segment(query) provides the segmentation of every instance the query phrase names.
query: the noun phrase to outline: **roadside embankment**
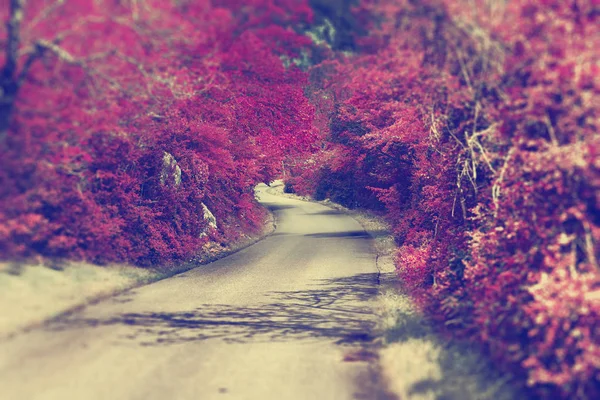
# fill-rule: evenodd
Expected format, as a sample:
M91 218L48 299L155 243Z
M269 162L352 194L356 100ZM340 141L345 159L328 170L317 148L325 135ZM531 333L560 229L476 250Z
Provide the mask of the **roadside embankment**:
M143 268L119 264L100 266L85 262L65 261L51 265L43 264L8 262L0 262L0 335L0 339L12 336L22 331L36 327L57 316L124 291L160 280L189 270L227 256L251 245L272 233L275 225L270 212L262 231L254 235L242 235L240 239L225 246L218 243L208 242L204 247L201 253L188 262L157 268Z

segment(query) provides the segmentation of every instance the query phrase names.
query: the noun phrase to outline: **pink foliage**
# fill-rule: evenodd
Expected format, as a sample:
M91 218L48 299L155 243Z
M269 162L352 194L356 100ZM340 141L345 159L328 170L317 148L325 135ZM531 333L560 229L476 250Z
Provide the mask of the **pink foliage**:
M600 396L600 299L600 141L598 121L600 90L598 51L600 13L598 1L475 1L468 8L459 0L363 0L353 8L355 53L351 55L313 44L303 32L316 17L306 1L290 0L142 2L30 0L27 4L16 50L0 54L2 95L0 110L0 248L3 258L61 257L154 264L190 258L209 240L226 243L260 226L264 215L253 197L254 184L284 175L289 189L386 214L398 244L397 269L419 303L436 320L455 333L477 339L500 364L527 376L525 384L540 398L594 398ZM218 228L210 230L203 216L207 206L218 220ZM5 24L1 25L0 38L11 41ZM0 9L1 20L10 19L9 9Z
M28 2L18 38L17 68L12 77L19 85L10 119L10 127L0 140L0 250L4 259L36 256L77 258L100 262L126 261L146 265L182 260L197 254L207 239L227 243L262 226L266 214L254 200L253 189L258 182L270 180L279 173L282 159L289 154L299 155L309 149L315 133L312 123L313 108L303 94L305 74L293 65L286 67L281 57L295 58L310 42L291 27L311 19L310 9L303 1L257 1L242 5L238 2L96 2L56 2L37 0ZM203 216L205 205L216 216L218 229L209 231ZM0 11L3 20L11 16L6 5Z
M316 155L291 178L295 189L340 201L351 207L385 208L398 244L397 264L400 275L423 307L453 332L478 339L497 361L527 375L526 385L541 398L594 398L599 396L600 278L600 179L598 122L600 85L598 65L599 13L597 1L548 1L536 5L529 1L494 2L476 1L473 8L453 0L410 1L377 0L361 2L356 11L370 35L356 39L361 51L352 57L338 57L335 71L328 71L329 82L320 89L336 100L330 108L328 137L321 155ZM376 197L365 196L365 190L371 191Z

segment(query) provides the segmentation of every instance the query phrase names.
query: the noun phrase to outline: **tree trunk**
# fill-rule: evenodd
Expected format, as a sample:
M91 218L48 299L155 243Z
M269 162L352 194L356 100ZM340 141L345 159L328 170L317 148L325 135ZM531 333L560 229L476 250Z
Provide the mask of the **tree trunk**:
M13 107L16 95L17 90L17 86L14 80L7 79L3 76L0 85L0 139L4 139L9 126Z
M7 22L7 39L5 53L5 63L0 74L0 139L4 138L9 126L12 111L18 88L17 70L18 52L20 37L20 27L23 16L23 8L24 0L10 0L10 11L9 18Z

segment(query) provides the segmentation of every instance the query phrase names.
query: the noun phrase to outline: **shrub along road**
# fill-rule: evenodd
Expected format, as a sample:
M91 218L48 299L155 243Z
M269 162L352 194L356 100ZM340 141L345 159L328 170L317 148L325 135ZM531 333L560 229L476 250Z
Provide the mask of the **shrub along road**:
M271 195L261 186L256 190L261 202L274 211L278 227L273 235L255 245L228 257L177 276L125 293L50 322L45 326L0 343L0 384L4 399L199 399L226 398L331 399L376 398L372 369L358 350L370 344L375 321L370 302L377 293L378 275L371 239L353 218L322 205Z

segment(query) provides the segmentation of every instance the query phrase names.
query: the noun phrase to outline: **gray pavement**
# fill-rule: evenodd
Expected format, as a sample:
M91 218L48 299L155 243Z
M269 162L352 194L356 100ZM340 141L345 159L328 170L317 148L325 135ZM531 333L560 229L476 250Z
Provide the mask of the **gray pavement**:
M369 303L377 291L378 277L371 240L355 220L344 214L321 205L271 195L263 184L257 188L258 199L275 212L277 228L272 236L238 253L171 278L121 294L59 319L45 326L0 343L0 400L39 399L144 399L370 399L378 397L369 365L366 361L347 356L372 341L374 318Z

